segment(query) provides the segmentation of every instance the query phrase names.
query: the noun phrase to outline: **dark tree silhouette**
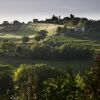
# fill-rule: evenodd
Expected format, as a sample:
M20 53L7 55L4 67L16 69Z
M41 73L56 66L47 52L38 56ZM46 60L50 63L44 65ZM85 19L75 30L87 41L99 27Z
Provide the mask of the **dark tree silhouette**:
M48 32L45 30L40 30L38 33L41 37L44 42L44 39L47 35Z

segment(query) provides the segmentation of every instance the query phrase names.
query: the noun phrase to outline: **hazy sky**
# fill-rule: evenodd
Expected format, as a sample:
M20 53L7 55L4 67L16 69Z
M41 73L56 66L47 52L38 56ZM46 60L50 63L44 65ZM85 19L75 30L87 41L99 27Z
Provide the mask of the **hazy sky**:
M4 20L8 20L11 21L15 19L17 19L21 21L26 21L31 20L35 18L37 18L42 19L51 17L54 14L62 17L65 16L69 16L70 13L71 15L71 13L75 15L75 16L86 17L93 19L100 19L100 0L0 0L0 22Z

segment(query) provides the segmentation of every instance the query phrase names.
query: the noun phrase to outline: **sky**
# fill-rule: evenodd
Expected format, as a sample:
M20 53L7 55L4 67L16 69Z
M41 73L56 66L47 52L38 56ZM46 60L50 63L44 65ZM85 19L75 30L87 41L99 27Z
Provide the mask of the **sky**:
M53 14L59 16L61 16L62 19L64 16L69 16L70 14L74 14L75 16L82 17L86 17L90 19L96 19L96 20L100 19L100 0L0 0L0 22L4 21L5 20L11 21L16 20L18 20L22 22L23 20L24 22L31 21L33 19L37 18L41 20L48 18L50 18Z

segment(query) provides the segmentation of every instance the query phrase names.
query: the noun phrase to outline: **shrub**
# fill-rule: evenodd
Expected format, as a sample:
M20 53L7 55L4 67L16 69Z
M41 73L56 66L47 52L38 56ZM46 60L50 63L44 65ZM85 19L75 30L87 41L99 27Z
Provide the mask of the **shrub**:
M49 78L61 75L62 73L62 75L64 74L59 71L57 71L54 69L49 67L49 65L47 68L47 65L41 64L31 65L27 65L23 64L19 66L20 67L16 69L14 73L14 79L16 86L15 86L16 88L15 89L17 97L30 100L31 99L36 98L38 97L39 99L42 89L42 87L43 81L47 80Z
M56 78L51 78L44 82L44 87L43 94L44 92L43 96L44 100L75 100L73 99L78 100L85 100L84 97L83 93L84 93L83 91L85 86L83 82L83 80L81 76L78 74L76 77L72 72L68 72L66 78L65 76L61 76Z

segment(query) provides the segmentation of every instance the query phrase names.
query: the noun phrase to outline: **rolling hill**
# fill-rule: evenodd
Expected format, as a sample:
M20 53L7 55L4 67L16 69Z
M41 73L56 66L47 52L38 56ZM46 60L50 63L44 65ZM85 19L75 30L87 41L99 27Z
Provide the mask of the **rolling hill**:
M14 25L0 26L0 38L8 38L12 37L10 38L15 37L15 38L18 37L25 35L29 35L28 36L36 34L37 32L41 30L45 30L48 31L48 35L50 35L55 34L57 27L60 27L58 26L62 27L64 25L51 24L39 23L36 23L32 24L28 24L18 25Z

